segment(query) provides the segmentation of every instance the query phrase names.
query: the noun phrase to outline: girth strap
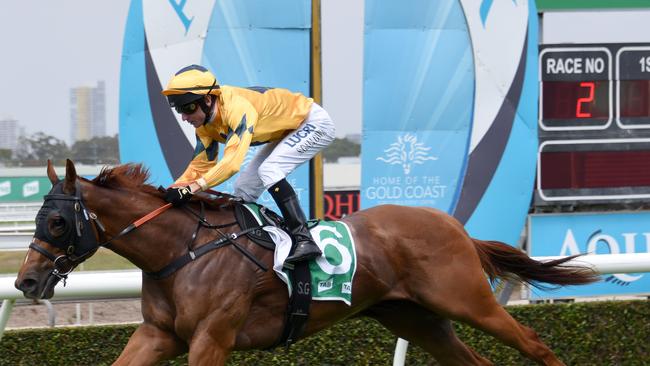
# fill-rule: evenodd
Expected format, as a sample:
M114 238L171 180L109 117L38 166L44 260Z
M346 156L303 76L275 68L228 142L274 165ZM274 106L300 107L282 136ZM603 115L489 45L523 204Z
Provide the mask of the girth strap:
M303 261L295 264L290 277L293 291L288 303L285 321L285 325L280 338L275 345L283 345L287 348L297 341L304 331L306 324L309 319L309 311L312 298L311 279L311 275L308 261Z
M206 254L211 251L225 246L229 244L237 244L233 241L241 236L257 228L250 228L237 233L231 234L212 241L192 251L189 251L182 256L177 258L157 272L144 272L145 275L153 279L158 280L166 278L187 264ZM237 245L235 245L238 250L245 254L246 257L250 259L259 266L259 262L252 259L254 257L244 249ZM266 269L263 265L261 268Z

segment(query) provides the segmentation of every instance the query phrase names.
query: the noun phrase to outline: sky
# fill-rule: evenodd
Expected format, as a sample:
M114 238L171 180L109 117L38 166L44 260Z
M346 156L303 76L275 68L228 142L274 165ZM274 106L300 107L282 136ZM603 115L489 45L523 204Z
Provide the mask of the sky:
M112 136L118 132L119 93L119 77L124 29L130 0L91 1L85 0L22 0L18 1L4 1L0 7L0 43L2 50L0 61L3 72L0 90L0 119L14 118L30 134L41 131L70 143L70 88L83 86L94 87L100 79L106 82L107 133ZM323 103L336 124L338 137L361 132L362 108L363 32L364 0L322 0L322 39ZM544 43L639 42L645 42L650 25L646 20L650 13L647 9L603 12L545 12L540 41ZM602 19L624 19L626 23L635 23L634 29L601 27Z
M83 86L94 87L100 79L106 82L106 126L108 135L118 134L119 90L119 77L124 30L130 0L95 1L81 0L22 0L3 2L0 6L0 44L3 50L0 62L3 72L0 94L0 119L16 119L28 135L40 131L70 143L70 88ZM337 125L337 136L361 132L361 80L363 41L363 1L326 0L322 7L323 21L323 103Z
M48 1L44 0L4 1L0 9L0 36L3 53L0 62L3 72L0 94L0 118L14 118L29 135L39 130L70 143L70 88L82 86L96 86L99 80L104 80L106 84L107 133L112 136L117 132L119 77L122 43L129 0L95 1L71 0Z

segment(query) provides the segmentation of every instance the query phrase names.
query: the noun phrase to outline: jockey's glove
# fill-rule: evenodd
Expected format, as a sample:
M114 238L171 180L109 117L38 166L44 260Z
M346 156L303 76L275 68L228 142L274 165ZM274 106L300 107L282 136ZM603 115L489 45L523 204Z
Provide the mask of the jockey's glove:
M190 200L193 195L188 187L171 187L173 188L168 188L165 194L165 201L166 201L177 207L182 205L186 203Z

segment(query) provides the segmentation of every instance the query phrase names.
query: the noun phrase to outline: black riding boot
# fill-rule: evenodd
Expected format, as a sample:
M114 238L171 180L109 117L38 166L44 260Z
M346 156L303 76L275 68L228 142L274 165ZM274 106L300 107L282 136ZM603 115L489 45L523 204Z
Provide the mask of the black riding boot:
M283 179L267 189L274 199L280 210L287 225L295 239L295 249L292 255L286 258L285 263L294 263L304 261L318 257L322 254L312 237L307 226L307 221L301 208L297 197L291 185L284 179Z

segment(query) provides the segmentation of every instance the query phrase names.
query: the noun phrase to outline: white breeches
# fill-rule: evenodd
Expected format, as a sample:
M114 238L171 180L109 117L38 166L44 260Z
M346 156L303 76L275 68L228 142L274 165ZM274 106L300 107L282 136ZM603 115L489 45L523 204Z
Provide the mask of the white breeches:
M234 184L234 195L240 197L246 201L251 202L256 201L261 194L272 185L285 178L294 170L303 163L309 160L333 141L335 137L335 127L328 113L318 104L313 103L309 113L304 121L292 132L281 140L268 143L262 147L248 164L240 173Z

